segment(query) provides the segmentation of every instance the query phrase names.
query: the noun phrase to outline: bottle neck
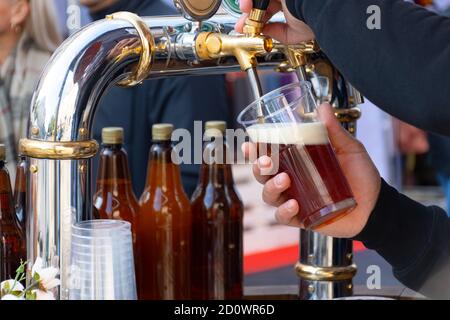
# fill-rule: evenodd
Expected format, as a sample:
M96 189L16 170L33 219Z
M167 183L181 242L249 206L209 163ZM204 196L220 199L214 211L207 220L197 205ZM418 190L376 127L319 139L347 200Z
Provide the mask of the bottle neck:
M181 180L181 174L178 165L174 164L172 160L172 154L173 148L171 140L157 141L159 140L153 142L153 144L150 150L149 159L149 163L146 187L151 189L162 188L169 193L172 189L177 192L184 192Z
M128 157L126 152L121 144L104 144L100 154L100 161L97 180L97 191L117 192L124 195L132 193L131 177L128 162Z
M217 188L230 187L234 187L234 183L230 161L232 160L229 156L229 148L225 141L216 140L204 143L203 152L203 163L201 167L200 175L199 179L202 186L205 187L210 184Z

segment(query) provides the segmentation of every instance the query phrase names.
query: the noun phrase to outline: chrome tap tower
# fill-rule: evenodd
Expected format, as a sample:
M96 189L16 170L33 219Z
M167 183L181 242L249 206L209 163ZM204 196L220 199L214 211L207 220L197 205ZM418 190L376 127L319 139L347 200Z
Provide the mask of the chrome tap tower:
M353 295L353 285L352 280L357 271L356 266L353 262L353 246L352 241L344 239L337 239L319 234L308 230L300 230L300 258L295 267L296 273L300 278L299 299L320 300ZM304 73L298 73L303 80L302 74L306 75L306 79L311 81L315 90L318 102L328 102L333 105L337 117L343 126L352 134L356 135L356 122L362 114L357 105L363 103L363 97L349 84L343 78L339 71L335 69L323 53L317 52L310 56L307 63L304 67Z
M97 105L104 92L112 85L134 86L147 79L170 77L174 76L215 74L242 70L248 73L255 97L262 94L256 68L270 68L282 71L295 71L299 76L310 80L318 75L329 77L329 84L334 83L335 70L313 42L289 46L284 46L261 34L265 9L257 5L247 20L243 35L233 31L236 17L228 14L216 14L221 0L198 1L194 0L178 0L174 3L182 12L184 16L145 17L141 18L128 12L119 12L89 25L69 38L53 55L38 85L31 104L28 137L20 142L21 153L29 158L29 176L27 188L28 231L27 238L28 260L33 261L40 256L46 264L61 267L61 284L59 298L67 300L70 283L70 268L71 226L74 222L91 218L91 189L90 160L98 151L98 143L92 139L92 124ZM347 241L325 238L306 231L302 236L301 258L296 270L302 278L302 298L331 298L342 291L329 289L335 286L335 268L351 266L351 247ZM347 95L342 99L335 94L335 86L331 86L329 100L342 102L349 101L358 95L343 79ZM353 103L334 103L342 117L347 118L358 99L354 98ZM272 20L283 21L283 15L276 15ZM326 278L322 278L324 270L329 271Z

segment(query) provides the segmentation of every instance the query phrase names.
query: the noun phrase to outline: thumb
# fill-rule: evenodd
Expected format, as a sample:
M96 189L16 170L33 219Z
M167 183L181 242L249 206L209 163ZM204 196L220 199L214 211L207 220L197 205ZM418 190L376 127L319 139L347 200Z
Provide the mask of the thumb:
M239 3L240 10L244 13L250 13L253 7L252 1L248 0L240 0Z
M247 17L248 17L248 15L247 13L243 13L239 19L236 23L235 25L235 29L237 32L241 33L243 32L243 28Z
M330 104L324 103L318 107L319 118L325 125L327 129L330 141L336 152L340 151L345 150L345 152L357 152L361 151L361 146L359 142L349 133L341 126L334 113L333 109Z
M268 36L273 38L278 41L284 44L297 44L301 42L308 41L315 38L310 33L303 30L297 30L292 28L289 24L278 22L274 22L272 23L268 23L264 26L263 33Z
M263 31L265 35L266 35L284 44L289 44L288 41L288 36L287 38L289 28L287 24L283 23L267 23L264 27Z

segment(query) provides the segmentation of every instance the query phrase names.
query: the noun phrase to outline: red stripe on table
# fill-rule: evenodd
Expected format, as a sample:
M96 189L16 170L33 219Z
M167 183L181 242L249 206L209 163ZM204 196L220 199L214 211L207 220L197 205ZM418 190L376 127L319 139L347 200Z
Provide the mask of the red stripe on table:
M293 266L297 261L299 248L297 244L292 246L285 247L279 248L274 250L251 254L244 257L244 270L245 274L250 274L288 266ZM354 241L354 252L362 251L366 249L361 242Z

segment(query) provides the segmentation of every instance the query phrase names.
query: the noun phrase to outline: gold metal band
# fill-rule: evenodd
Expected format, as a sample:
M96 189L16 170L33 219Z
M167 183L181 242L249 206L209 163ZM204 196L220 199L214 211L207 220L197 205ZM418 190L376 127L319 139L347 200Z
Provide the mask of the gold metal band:
M353 264L348 266L342 267L321 267L308 265L297 263L295 267L296 272L298 276L304 279L314 281L337 281L350 280L355 276L357 269L356 265Z
M266 10L257 9L253 8L250 13L248 17L248 19L259 22L262 22L264 18L266 11Z
M33 158L43 159L66 160L86 159L95 156L99 148L98 143L94 140L70 142L52 142L35 140L25 139L21 139L19 145L20 153L25 156Z
M142 18L135 14L128 12L121 11L107 16L106 19L119 19L124 20L130 22L137 31L140 38L141 42L142 49L140 53L140 60L133 73L128 79L123 80L118 83L120 85L129 87L137 85L141 83L147 77L150 72L154 58L155 50L155 43L154 38L150 30Z
M266 11L264 10L256 9L252 9L249 15L245 21L245 23L243 29L243 33L247 36L251 37L253 36L260 35L264 26L264 18Z

